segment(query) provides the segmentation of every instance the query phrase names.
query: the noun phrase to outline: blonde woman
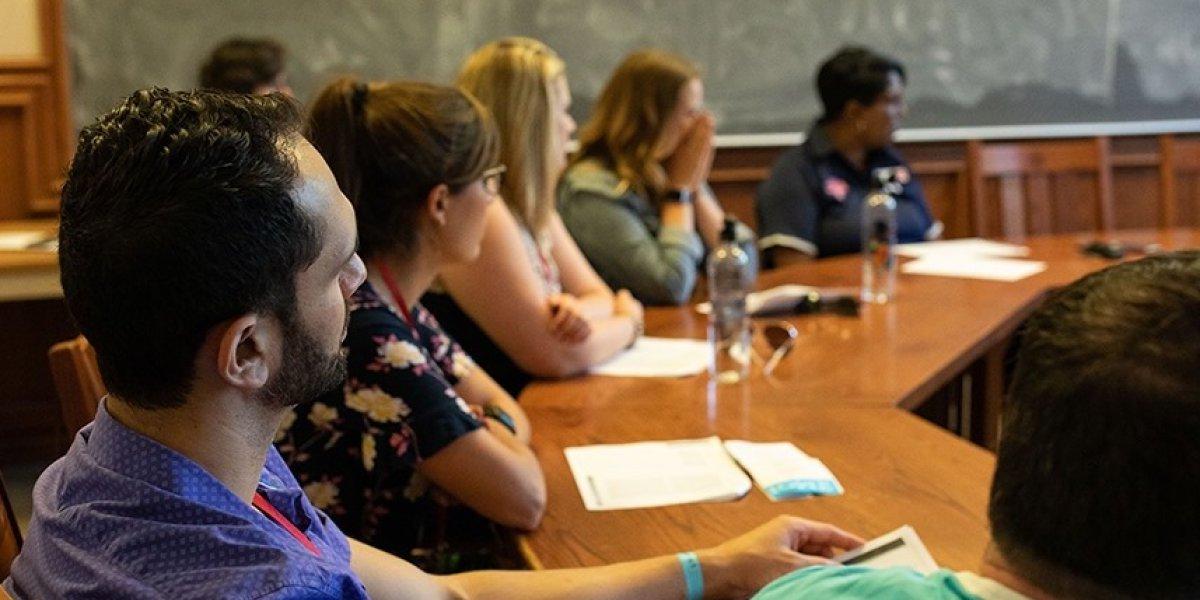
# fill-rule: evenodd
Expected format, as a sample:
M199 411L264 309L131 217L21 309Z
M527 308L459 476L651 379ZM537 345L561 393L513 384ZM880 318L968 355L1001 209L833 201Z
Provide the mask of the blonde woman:
M501 161L508 169L500 189L503 200L489 207L479 258L469 263L449 266L440 272L440 288L427 295L424 302L468 353L514 397L532 377L560 377L578 374L629 346L641 332L642 307L627 291L613 292L588 264L554 208L554 186L566 163L566 145L576 126L568 111L571 99L562 60L543 43L527 38L506 38L481 47L463 64L458 83L491 110L500 131Z
M620 64L602 91L592 117L580 134L580 150L559 187L559 210L568 229L592 265L609 285L630 289L639 300L648 304L682 304L691 297L705 248L716 244L726 215L706 182L713 158L714 117L704 108L704 88L696 67L682 57L660 50L645 50L631 54ZM750 231L741 226L739 236L754 257Z

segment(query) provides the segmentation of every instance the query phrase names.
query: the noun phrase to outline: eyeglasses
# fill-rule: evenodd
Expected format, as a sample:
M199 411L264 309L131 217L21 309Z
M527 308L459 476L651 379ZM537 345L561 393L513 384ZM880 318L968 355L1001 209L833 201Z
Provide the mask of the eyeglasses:
M773 321L759 326L764 338L772 350L772 354L763 367L763 375L770 375L780 362L791 350L795 345L798 334L797 329L790 323L786 321Z
M479 176L485 189L490 195L495 196L500 193L503 180L503 176L507 170L506 165L500 165L486 170Z

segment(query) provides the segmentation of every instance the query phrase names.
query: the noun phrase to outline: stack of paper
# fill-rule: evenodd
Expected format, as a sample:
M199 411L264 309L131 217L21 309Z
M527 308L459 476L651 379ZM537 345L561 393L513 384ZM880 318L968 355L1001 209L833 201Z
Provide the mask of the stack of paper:
M1026 247L976 238L897 245L897 254L918 259L901 265L901 273L967 278L1012 282L1028 277L1046 269L1046 263L1038 261L1022 260L1016 257L1028 256L1030 250Z
M1007 258L1016 258L1029 256L1030 251L1028 247L978 238L959 239L903 244L896 246L896 253L901 256L912 258L920 258L950 256L981 256Z
M844 491L839 481L820 460L805 453L790 442L754 443L745 441L731 440L724 443L726 449L740 465L748 471L760 488L772 501L776 501L818 495L841 495Z
M727 454L717 437L702 439L572 447L564 450L586 508L597 511L661 506L699 502L730 501L744 496L751 487L751 482Z
M693 375L706 371L712 359L712 352L709 343L704 340L641 337L633 347L623 352L607 362L592 368L591 374L627 377L680 377Z
M15 251L27 250L37 245L46 243L53 238L44 231L21 231L8 231L0 232L0 250Z
M1002 258L992 258L975 256L925 258L906 263L901 266L901 273L990 280L1009 282L1017 281L1044 271L1047 267L1045 262Z

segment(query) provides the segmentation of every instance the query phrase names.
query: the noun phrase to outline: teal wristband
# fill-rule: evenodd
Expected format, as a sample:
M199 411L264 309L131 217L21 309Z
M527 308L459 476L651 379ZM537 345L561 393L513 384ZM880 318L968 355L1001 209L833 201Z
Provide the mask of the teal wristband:
M682 567L686 586L686 600L701 600L703 597L704 587L702 569L698 558L695 552L681 552L676 555Z

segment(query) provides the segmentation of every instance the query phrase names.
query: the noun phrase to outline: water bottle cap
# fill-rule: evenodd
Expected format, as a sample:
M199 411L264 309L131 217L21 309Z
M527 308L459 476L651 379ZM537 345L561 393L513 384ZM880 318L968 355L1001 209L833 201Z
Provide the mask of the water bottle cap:
M897 194L902 189L898 180L896 168L887 167L875 169L871 174L873 189L889 194Z
M736 242L737 236L737 220L726 216L720 236L721 241L726 242Z

